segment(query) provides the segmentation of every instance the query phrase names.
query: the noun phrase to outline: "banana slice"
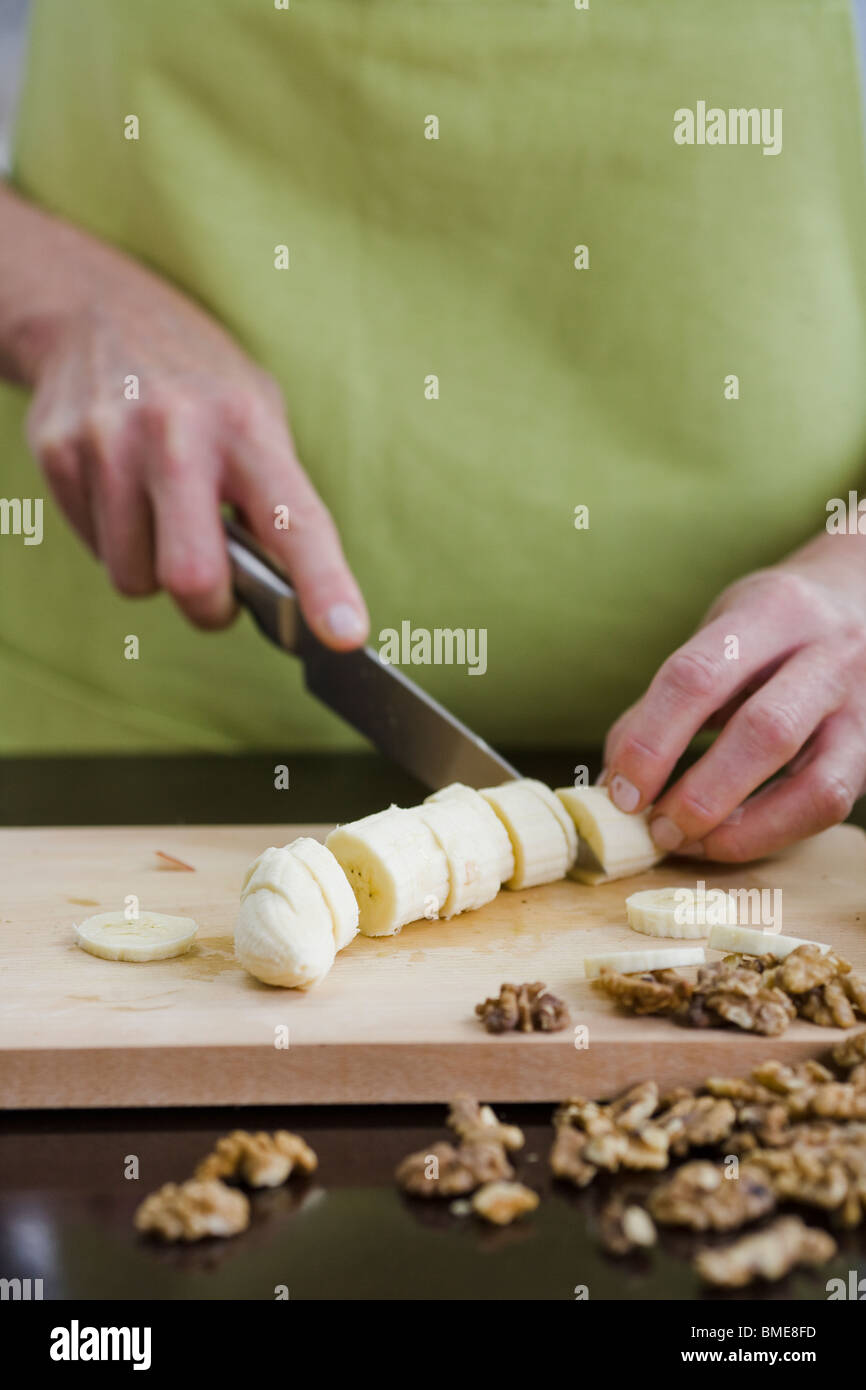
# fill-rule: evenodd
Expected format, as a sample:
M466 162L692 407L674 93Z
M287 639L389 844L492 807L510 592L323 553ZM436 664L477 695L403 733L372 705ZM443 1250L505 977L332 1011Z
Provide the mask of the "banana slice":
M271 847L256 859L247 871L241 893L241 903L235 930L235 951L240 964L255 977L267 984L305 989L321 981L332 967L336 955L335 927L328 901L307 864L288 847L282 849Z
M409 923L422 918L437 916L448 899L451 887L448 860L433 832L416 813L417 808L409 810L392 807L387 810L337 828L327 836L326 845L340 864L350 883L358 903L360 932L369 936L392 935Z
M598 976L603 968L608 968L622 974L643 973L656 970L706 964L705 950L701 947L676 947L668 948L606 953L586 957L583 962L586 978Z
M449 893L438 915L446 918L480 907L495 898L500 888L501 846L497 835L492 835L489 819L494 822L498 833L505 835L504 829L479 795L478 800L484 808L486 815L480 815L474 802L458 795L431 803L426 802L411 812L428 826L447 859L449 871Z
M707 943L710 948L722 951L757 955L770 954L781 960L802 945L816 945L824 954L832 948L827 944L767 932L757 929L724 924L717 924L711 928Z
M703 938L713 925L719 923L737 923L737 901L721 889L698 891L690 888L670 887L637 892L626 899L626 912L629 924L635 931L650 936L674 938Z
M506 888L514 890L562 879L574 861L575 842L567 834L558 816L551 808L544 795L549 789L531 779L520 779L495 787L481 789L480 795L490 804L508 832L514 855L514 873L505 883Z
M335 947L338 952L350 943L358 933L359 908L351 887L338 861L326 846L312 837L299 837L285 848L309 869L321 890L331 912Z
M569 876L582 882L594 885L640 873L658 863L663 856L652 840L648 828L648 811L638 814L627 814L616 808L603 787L568 787L556 789L556 794L573 820L580 838L576 862Z
M93 955L104 959L142 962L169 958L186 953L193 943L197 930L197 923L191 918L141 911L135 920L127 920L122 912L107 912L90 917L74 928L76 942L83 949Z
M478 791L461 783L453 783L426 797L424 805L459 798L472 805L479 815L484 818L488 828L488 833L497 849L499 882L500 886L514 874L514 855L508 833L493 808Z

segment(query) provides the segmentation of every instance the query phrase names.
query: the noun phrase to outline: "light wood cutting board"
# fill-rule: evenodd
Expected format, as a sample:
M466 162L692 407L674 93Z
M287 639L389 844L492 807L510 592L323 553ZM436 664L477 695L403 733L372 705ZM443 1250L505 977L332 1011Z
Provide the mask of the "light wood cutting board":
M3 1108L443 1101L462 1088L488 1101L553 1101L574 1094L603 1096L648 1075L666 1085L696 1083L711 1073L736 1073L770 1055L787 1060L818 1054L841 1035L798 1020L781 1038L769 1040L729 1030L686 1030L664 1019L623 1016L582 978L582 957L591 952L649 944L625 925L624 897L642 887L695 884L696 872L666 865L626 882L591 889L568 881L515 893L503 892L484 909L446 923L416 923L392 939L358 939L338 957L331 975L311 993L273 989L251 979L233 960L232 933L243 870L263 848L308 833L324 836L324 827L224 826L5 830L0 833L0 1102ZM696 871L710 886L782 889L785 932L831 942L859 968L866 968L866 836L853 826L841 826L758 866ZM143 908L194 916L201 926L193 952L174 960L144 964L105 962L74 946L71 923L97 912L120 907L128 894L137 895ZM488 1036L474 1017L474 1005L505 982L542 980L571 1007L573 1022L589 1029L589 1046L576 1049L573 1034ZM194 874L159 868L158 849L194 865ZM288 1028L289 1048L274 1046L282 1028Z

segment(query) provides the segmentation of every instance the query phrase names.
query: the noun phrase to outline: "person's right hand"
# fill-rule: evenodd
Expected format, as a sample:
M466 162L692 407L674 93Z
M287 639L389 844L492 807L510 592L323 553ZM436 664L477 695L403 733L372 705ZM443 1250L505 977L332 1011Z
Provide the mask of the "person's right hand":
M287 570L310 628L329 646L346 650L361 644L369 628L365 605L347 563L332 518L297 459L279 389L214 320L168 284L132 262L116 257L86 306L64 316L35 360L27 437L55 497L76 531L104 564L117 590L134 597L165 589L194 624L210 629L226 625L234 613L226 546L219 505L229 502L258 541ZM140 399L125 398L125 381L136 376ZM289 529L276 527L277 509L288 507Z

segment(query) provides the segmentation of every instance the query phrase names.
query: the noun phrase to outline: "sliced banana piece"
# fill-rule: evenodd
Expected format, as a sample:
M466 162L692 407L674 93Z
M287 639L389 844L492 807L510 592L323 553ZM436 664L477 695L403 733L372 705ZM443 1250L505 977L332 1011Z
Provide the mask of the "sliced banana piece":
M487 814L480 815L474 801L458 796L424 803L412 812L428 826L447 859L449 871L449 892L439 913L440 917L449 918L464 911L478 908L495 898L500 888L501 852L498 836L492 835L488 817L495 822L498 832L506 833L482 798L478 797Z
M331 912L335 947L338 952L350 943L358 933L359 908L350 884L338 861L326 846L312 837L299 837L285 848L309 869L321 890Z
M367 936L393 935L409 922L438 916L449 896L450 882L448 859L430 827L412 810L393 808L337 828L327 836L326 845L340 863L358 902L360 931Z
M514 855L508 833L499 817L488 802L477 790L461 783L453 783L426 797L424 805L459 798L472 805L480 816L484 817L488 827L489 834L497 848L499 881L501 885L514 875Z
M645 935L672 938L704 938L716 923L737 923L737 901L719 888L699 891L686 887L668 887L637 892L626 899L626 914L632 929Z
M578 856L569 876L587 884L594 885L640 873L658 863L663 856L652 840L648 828L648 811L638 814L627 814L616 808L604 787L565 787L556 790L556 794L573 820L579 837Z
M84 950L103 959L142 962L169 958L186 953L193 943L197 930L197 923L190 918L140 910L136 919L128 920L122 912L108 912L95 915L74 927L76 943Z
M781 960L802 945L813 945L818 947L824 954L832 948L827 944L764 931L758 929L722 924L711 927L707 943L710 948L722 951L758 955L770 954Z
M706 964L706 955L703 947L673 947L665 948L603 953L586 957L583 962L586 978L598 976L604 967L623 974L644 973L660 969L678 968Z
M235 951L240 964L259 980L270 985L306 989L320 982L333 966L336 952L334 923L328 901L310 869L290 848L271 847L256 859L247 872L241 894L241 903L235 930Z
M543 794L550 790L532 779L520 779L495 787L481 789L481 795L491 806L507 830L514 855L514 873L505 883L506 888L516 890L562 879L574 862L573 843Z

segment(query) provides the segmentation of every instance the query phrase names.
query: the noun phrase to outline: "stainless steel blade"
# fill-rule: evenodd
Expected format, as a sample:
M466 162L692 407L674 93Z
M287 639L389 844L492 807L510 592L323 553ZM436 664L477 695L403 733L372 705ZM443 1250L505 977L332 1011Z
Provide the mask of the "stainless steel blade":
M340 653L323 646L304 623L292 586L274 563L236 521L224 522L236 596L248 608L262 631L274 644L302 659L308 689L407 771L435 790L457 780L476 788L520 777L508 762L395 667L383 663L371 648Z

